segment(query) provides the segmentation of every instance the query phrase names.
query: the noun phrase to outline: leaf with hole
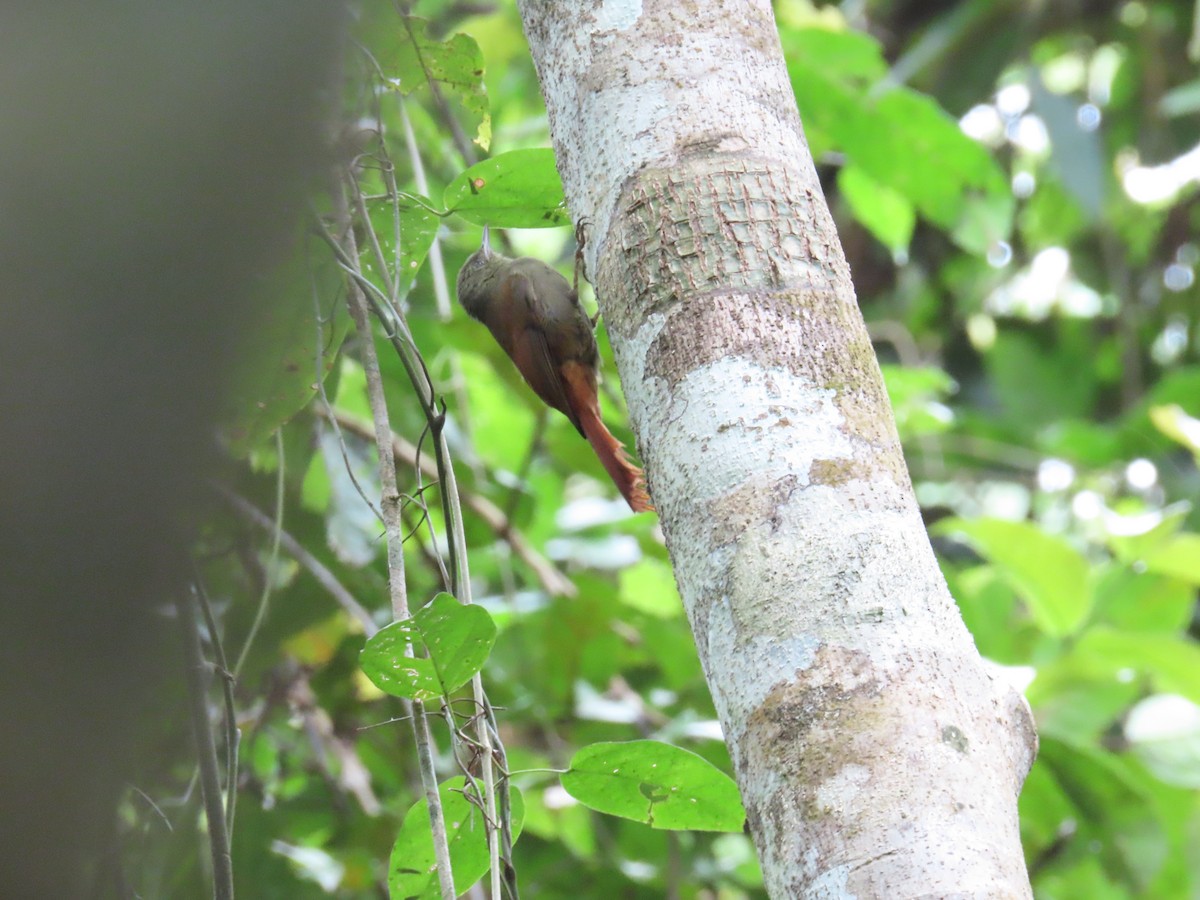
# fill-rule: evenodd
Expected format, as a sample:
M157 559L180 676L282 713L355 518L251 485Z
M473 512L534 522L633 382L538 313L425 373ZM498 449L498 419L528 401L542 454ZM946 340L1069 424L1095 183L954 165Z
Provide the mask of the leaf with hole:
M374 42L372 50L376 62L390 87L406 96L427 85L436 86L441 95L457 101L468 119L477 124L475 142L486 149L490 145L491 135L490 107L483 82L484 64L482 52L477 42L469 35L458 33L440 41L428 33L429 21L411 16L400 17L400 28L396 27L394 17L386 13L379 17L379 23L367 32L382 32L383 41Z
M470 167L453 180L446 189L443 201L445 208L476 224L487 224L494 227L523 228L555 227L570 224L560 177L555 167L553 151L547 147L512 151L498 155Z
M431 602L409 619L390 624L368 640L359 658L362 669L376 686L389 695L424 701L446 694L462 686L478 672L489 655L496 636L496 627L488 613L481 606L460 604L450 593L439 593ZM416 655L408 656L405 652L410 642Z
M645 823L656 829L738 832L742 830L745 816L737 786L729 776L695 753L661 742L646 740L642 741L597 743L583 748L573 757L570 769L561 778L564 789L581 803L598 811Z

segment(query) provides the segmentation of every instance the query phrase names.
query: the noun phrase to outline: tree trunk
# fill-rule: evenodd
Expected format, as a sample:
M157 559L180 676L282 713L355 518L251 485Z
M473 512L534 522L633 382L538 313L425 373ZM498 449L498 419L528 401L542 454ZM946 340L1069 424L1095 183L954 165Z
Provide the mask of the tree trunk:
M1036 748L1032 719L1021 697L988 674L946 588L923 528L873 351L856 305L847 265L808 153L768 0L629 2L522 0L521 9L549 112L551 131L571 210L588 224L586 253L682 595L730 750L769 892L775 897L1030 896L1017 827L1017 795Z

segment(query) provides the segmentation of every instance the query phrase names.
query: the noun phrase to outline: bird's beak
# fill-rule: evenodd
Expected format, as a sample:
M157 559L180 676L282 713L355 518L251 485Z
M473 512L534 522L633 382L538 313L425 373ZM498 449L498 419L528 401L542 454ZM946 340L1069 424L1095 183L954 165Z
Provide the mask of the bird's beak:
M482 243L481 248L485 258L490 258L492 254L490 239L489 227L486 224L483 228Z

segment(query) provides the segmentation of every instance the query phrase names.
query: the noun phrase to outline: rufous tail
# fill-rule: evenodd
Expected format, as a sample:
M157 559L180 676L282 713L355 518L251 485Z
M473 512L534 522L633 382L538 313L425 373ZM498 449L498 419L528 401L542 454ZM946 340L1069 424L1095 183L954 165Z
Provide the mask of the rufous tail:
M609 476L634 512L654 511L646 490L643 472L631 462L624 447L611 433L602 421L593 376L578 363L568 363L561 368L572 408L579 420L582 430Z

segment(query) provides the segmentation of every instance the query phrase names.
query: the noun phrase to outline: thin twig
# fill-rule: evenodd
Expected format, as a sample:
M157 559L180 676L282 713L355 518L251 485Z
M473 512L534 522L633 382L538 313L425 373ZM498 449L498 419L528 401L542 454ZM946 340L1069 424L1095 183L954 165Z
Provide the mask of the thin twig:
M366 297L375 313L388 332L392 343L401 359L424 413L434 441L434 454L446 525L454 596L463 604L472 603L464 525L456 480L444 431L445 409L439 407L430 375L405 319L393 296L385 303L376 301L377 291L355 291L351 290L357 298ZM488 819L494 824L497 820L496 799L491 737L486 728L481 728L478 741L484 748L481 763ZM497 830L489 827L487 835L494 897L499 897L501 887L500 850ZM348 185L353 192L362 227L367 231L373 247L378 247L360 189L355 181ZM481 709L486 700L481 677L477 672L472 679L473 696ZM381 456L390 456L389 447L376 419L377 442ZM350 253L350 260L342 259L343 265L352 271L357 267L349 262L357 259L357 253ZM428 732L428 722L422 717L421 726ZM383 266L382 253L376 253L379 264ZM353 234L349 233L348 242L353 248ZM367 279L355 279L354 285Z
M367 383L368 402L371 408L377 447L386 543L386 552L393 617L398 621L409 618L403 552L403 528L394 459L390 446L391 429L366 298L358 280L349 282L347 302L359 337L361 361ZM411 707L417 714L413 720L421 779L427 801L440 888L443 900L452 900L456 897L442 806L440 800L432 749L433 741L423 704L412 700ZM391 312L395 310L392 282L356 183L349 186L357 197L364 226L381 269L380 276L388 287ZM343 231L345 243L344 254L356 262L358 253L343 192L337 192L337 219ZM411 654L413 648L408 644L405 649Z
M315 382L323 408L329 413L334 408L325 389L325 371L324 360L325 354L324 327L325 321L321 313L320 297L314 280L311 284L313 296L315 326L317 331L314 358L314 372ZM357 493L378 520L382 523L382 514L368 495L355 474L344 439L336 422L330 419L346 473Z
M236 706L233 690L235 679L228 666L214 615L198 566L193 565L193 584L194 598L202 613L212 647L218 673L221 679L224 709L226 771L226 826L231 842L234 828L238 784L240 733L237 726Z
M574 584L532 546L501 509L484 496L472 492L462 494L463 501L498 537L509 545L516 556L529 567L546 592L552 596L575 597L578 592ZM347 432L368 440L373 436L368 422L335 408L330 414L338 425ZM392 433L392 450L399 461L408 466L417 466L418 456L415 446L399 435ZM421 471L428 477L436 477L437 472L434 464L425 457L420 457Z
M189 706L198 760L202 793L205 808L213 871L213 893L215 900L234 900L232 861L225 813L222 804L216 749L209 724L204 673L205 666L193 601L185 590L176 595L176 609L182 632L185 672L188 688Z
M259 630L265 620L277 568L284 510L285 460L281 429L277 429L275 433L276 442L277 468L274 527L271 552L265 574L262 592L255 617L233 670L235 679L240 673Z
M282 547L290 556L313 576L317 581L346 612L361 625L368 638L379 630L372 616L338 580L334 574L287 531L280 529L279 533ZM213 487L244 519L265 530L271 530L275 527L271 518L245 499L223 485L213 483Z

